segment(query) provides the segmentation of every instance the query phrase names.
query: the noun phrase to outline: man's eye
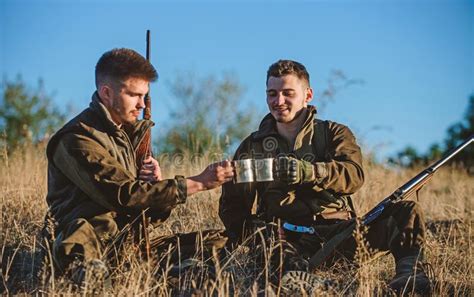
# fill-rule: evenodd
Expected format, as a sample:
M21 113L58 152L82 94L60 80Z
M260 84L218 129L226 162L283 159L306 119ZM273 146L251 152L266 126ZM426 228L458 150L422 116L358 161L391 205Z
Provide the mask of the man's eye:
M293 91L287 91L283 92L283 95L289 97L293 97L295 94L295 92Z
M272 97L276 96L276 92L272 91L268 91L267 94L268 97Z

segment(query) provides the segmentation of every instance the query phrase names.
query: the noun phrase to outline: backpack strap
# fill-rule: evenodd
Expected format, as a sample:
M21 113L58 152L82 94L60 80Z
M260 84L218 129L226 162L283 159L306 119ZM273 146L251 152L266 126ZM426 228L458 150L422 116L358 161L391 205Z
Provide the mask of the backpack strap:
M312 145L316 154L316 160L324 161L327 160L328 146L329 122L326 120L314 119L314 128L312 140Z

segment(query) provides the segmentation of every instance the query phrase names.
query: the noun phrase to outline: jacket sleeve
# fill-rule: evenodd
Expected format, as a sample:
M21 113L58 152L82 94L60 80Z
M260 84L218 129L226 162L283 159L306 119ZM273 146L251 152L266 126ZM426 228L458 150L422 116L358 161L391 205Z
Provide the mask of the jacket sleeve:
M242 238L244 231L244 227L251 216L251 212L254 201L256 197L256 188L255 183L243 183L235 184L232 182L223 184L222 193L219 202L219 215L226 229L227 235L232 243L233 242ZM249 145L249 138L247 138L239 147L236 152L233 160L245 159L250 157L247 148Z
M178 203L185 203L187 194L186 181L182 176L153 183L145 182L137 179L127 170L104 148L98 145L92 140L83 136L66 133L58 143L53 154L53 163L66 177L95 202L109 210L124 213L139 211L149 208L153 212L167 212L174 208Z
M362 156L361 151L351 130L347 127L343 125L334 123L330 123L328 137L328 162L315 162L316 170L316 184L314 188L317 190L329 190L342 195L350 195L357 191L364 183L364 174L362 164Z

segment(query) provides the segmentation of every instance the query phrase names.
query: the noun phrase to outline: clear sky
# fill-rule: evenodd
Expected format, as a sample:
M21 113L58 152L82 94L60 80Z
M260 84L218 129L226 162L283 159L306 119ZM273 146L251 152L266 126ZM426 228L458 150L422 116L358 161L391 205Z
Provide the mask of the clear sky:
M329 104L320 117L348 124L364 144L365 148L374 150L382 157L393 154L408 144L424 152L432 143L442 141L449 126L461 120L468 103L468 96L474 92L474 1L447 0L443 1L297 1L47 1L0 0L0 75L13 80L18 73L33 88L40 77L44 80L46 90L54 94L55 103L62 105L72 103L77 112L87 106L94 88L94 66L102 53L115 47L130 47L144 54L146 29L152 30L152 61L160 75L160 80L152 86L153 118L160 127L169 120L167 104L171 98L165 84L180 71L192 71L201 76L232 71L238 76L245 89L243 101L254 104L262 115L266 112L265 99L265 74L269 65L280 58L294 59L305 64L311 75L311 82L316 93L326 86L331 69L340 69L349 77L363 80L364 84L354 85L340 92L333 103ZM318 105L318 97L313 104Z

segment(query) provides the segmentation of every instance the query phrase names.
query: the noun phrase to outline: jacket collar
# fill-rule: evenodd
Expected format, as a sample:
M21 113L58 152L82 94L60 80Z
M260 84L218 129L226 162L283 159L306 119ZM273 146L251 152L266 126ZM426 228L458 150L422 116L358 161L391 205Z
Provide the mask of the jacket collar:
M119 126L113 121L109 111L102 102L97 92L94 92L89 108L94 112L105 125L107 130L111 133L119 134L121 130L124 130L129 136L133 146L136 147L141 140L145 133L153 126L154 126L154 122L150 120L138 120L135 124L129 125L123 125Z
M278 133L276 125L276 121L273 116L269 112L263 119L260 124L258 131L256 131L254 135L254 139L258 139L263 138L270 136L278 135ZM306 130L307 126L311 124L317 113L316 107L312 105L308 105L307 109L309 111L306 118L300 131Z
M105 124L108 129L115 132L119 131L121 127L118 125L113 121L110 113L102 102L96 90L92 96L91 102L89 106L90 109L98 115Z

